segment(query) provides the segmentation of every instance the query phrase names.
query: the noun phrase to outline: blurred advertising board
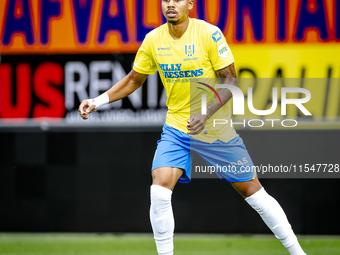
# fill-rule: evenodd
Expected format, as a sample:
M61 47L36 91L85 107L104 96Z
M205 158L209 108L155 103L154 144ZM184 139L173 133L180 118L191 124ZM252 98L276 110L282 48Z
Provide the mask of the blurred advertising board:
M20 125L42 119L51 122L73 124L81 121L77 114L77 109L80 101L86 98L96 96L106 90L130 71L135 54L144 38L145 34L164 23L159 0L1 0L0 6L0 122L3 126L14 121ZM218 26L225 35L234 55L238 78L340 78L340 2L336 0L206 0L196 0L194 9L190 12L191 17L205 20ZM130 125L162 125L166 108L166 96L157 72L155 76L150 76L144 86L124 100L105 107L92 118L93 122ZM311 95L324 95L324 101L312 107L323 109L317 117L338 119L339 115L339 85L336 80L324 86L311 88ZM270 102L270 98L264 99Z

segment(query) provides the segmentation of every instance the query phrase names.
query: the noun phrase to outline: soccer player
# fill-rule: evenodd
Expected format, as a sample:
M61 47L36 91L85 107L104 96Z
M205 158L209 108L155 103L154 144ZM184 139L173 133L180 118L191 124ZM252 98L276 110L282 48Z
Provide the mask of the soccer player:
M167 101L168 111L161 138L158 143L152 167L152 176L150 218L158 253L164 255L173 255L173 244L174 222L171 201L172 193L177 182L190 182L190 152L191 146L210 165L222 165L227 166L240 160L247 166L254 166L241 139L232 127L226 125L223 129L217 131L211 128L212 124L209 118L215 113L230 118L230 107L228 102L233 94L227 89L220 89L218 93L221 104L217 105L211 102L208 106L206 116L200 112L190 115L190 78L218 78L225 79L228 84L237 85L233 56L223 34L217 27L200 20L189 18L189 11L193 8L194 0L162 0L162 11L167 20L165 24L147 34L137 53L132 71L125 77L103 94L93 99L84 100L79 107L80 116L84 119L88 119L88 114L95 111L102 105L116 101L129 95L141 86L149 74L153 74L158 70L168 97ZM270 229L292 255L298 255L305 254L300 245L288 221L284 212L278 202L266 192L255 175L251 172L241 172L237 165L238 174L225 173L219 174L219 178L225 178L247 202L252 208L256 210Z

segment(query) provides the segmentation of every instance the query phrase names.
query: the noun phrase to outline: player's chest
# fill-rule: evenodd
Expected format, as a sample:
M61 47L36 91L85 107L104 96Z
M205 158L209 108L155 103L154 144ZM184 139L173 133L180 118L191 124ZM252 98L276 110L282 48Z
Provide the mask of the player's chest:
M166 41L161 45L155 45L154 50L154 59L159 68L165 71L181 71L192 70L198 67L204 68L208 64L207 61L209 61L208 56L204 47L197 41L192 41L181 43L171 44Z

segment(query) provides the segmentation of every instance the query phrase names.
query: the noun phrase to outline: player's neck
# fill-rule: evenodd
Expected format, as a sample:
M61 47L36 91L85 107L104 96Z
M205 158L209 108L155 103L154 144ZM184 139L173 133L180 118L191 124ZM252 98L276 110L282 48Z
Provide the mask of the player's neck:
M168 27L170 36L175 40L179 40L183 35L187 29L189 24L189 18L186 18L182 23L176 24L172 24L168 22Z

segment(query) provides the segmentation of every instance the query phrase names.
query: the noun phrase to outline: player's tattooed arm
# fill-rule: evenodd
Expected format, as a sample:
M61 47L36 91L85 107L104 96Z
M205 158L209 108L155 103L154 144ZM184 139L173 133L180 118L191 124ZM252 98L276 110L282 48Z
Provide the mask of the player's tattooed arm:
M232 63L232 64L224 68L217 71L216 72L217 76L221 79L221 83L225 84L229 84L237 86L237 78L234 63ZM216 106L213 102L208 105L207 110L207 117L209 118L232 98L232 94L229 89L224 88L226 89L219 89L218 93L222 102L222 105L218 104ZM219 99L218 101L216 97L217 102L219 102Z
M187 129L190 130L186 133L193 135L198 134L204 129L206 121L219 109L231 99L232 93L227 89L220 89L218 92L220 98L222 102L221 106L219 102L216 107L215 102L210 103L207 108L207 114L203 115L199 112L191 115L187 123ZM217 71L216 70L217 75L221 80L220 82L224 84L231 84L237 86L236 72L235 70L234 63L230 65ZM216 98L216 103L220 101Z
M232 64L224 68L217 71L216 72L217 76L223 80L225 84L226 83L236 85L237 82L236 77L237 79L236 75L235 66L233 62Z

